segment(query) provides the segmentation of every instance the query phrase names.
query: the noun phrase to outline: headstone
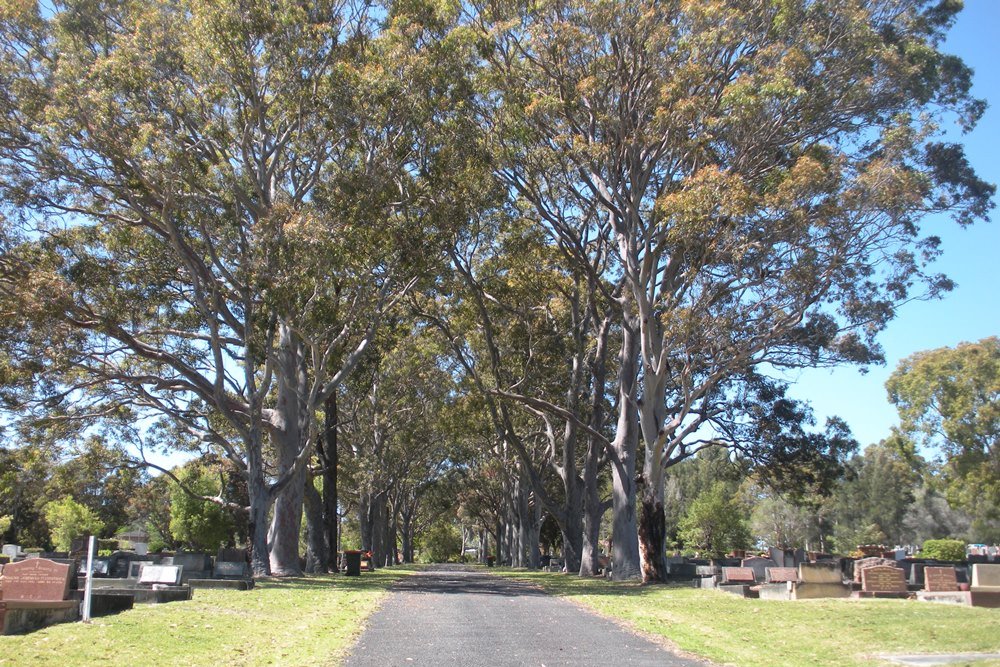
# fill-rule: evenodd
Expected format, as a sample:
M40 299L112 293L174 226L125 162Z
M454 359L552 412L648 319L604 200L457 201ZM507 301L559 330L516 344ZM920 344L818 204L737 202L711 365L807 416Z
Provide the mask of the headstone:
M1000 591L1000 564L984 564L978 563L973 565L971 589L992 589L996 591Z
M793 553L794 565L796 567L800 564L809 560L806 551L798 547Z
M924 590L930 592L953 592L959 590L955 568L951 567L931 567L929 566L924 568L923 572L924 578Z
M137 580L139 578L142 568L147 565L153 565L154 561L133 560L129 562L129 567L126 578L129 579L133 579Z
M106 577L110 576L111 564L109 559L102 558L93 560L93 573L95 577Z
M891 559L886 559L879 557L867 557L854 561L854 582L862 582L861 574L864 569L875 566L891 566L895 567L895 561Z
M862 593L906 593L907 589L902 569L897 567L880 565L876 565L865 568L861 571L862 583Z
M217 578L224 578L228 577L239 578L246 578L249 576L248 567L245 562L233 562L221 561L216 563L213 575Z
M60 601L65 600L69 592L72 568L69 564L57 563L46 559L36 558L8 564L4 566L3 577L3 601L15 600L26 601Z
M777 563L770 558L751 557L742 560L741 567L752 569L756 582L762 582L766 580L766 568L777 567Z
M723 583L746 584L751 584L755 583L755 577L753 569L746 567L722 567Z
M218 550L216 558L216 562L248 562L248 551L245 549L223 547Z
M699 567L689 563L674 563L666 565L669 578L677 579L688 580L695 578L697 576L697 568Z
M8 557L12 561L16 558L21 555L21 549L20 545L12 544L4 544L0 549L0 553Z
M835 562L818 562L816 563L801 563L799 566L798 578L801 582L813 584L843 584L842 575L840 569Z
M195 572L211 572L212 568L212 559L208 554L202 553L179 553L174 556L171 564L177 566L183 566L185 572L191 574Z
M766 579L767 583L783 583L791 581L797 581L798 577L797 569L793 567L769 567L766 571Z
M180 584L182 576L183 566L173 565L145 565L140 572L138 584L158 584L171 585L175 586Z
M721 569L719 567L711 565L695 565L695 574L699 577L710 577L719 574Z

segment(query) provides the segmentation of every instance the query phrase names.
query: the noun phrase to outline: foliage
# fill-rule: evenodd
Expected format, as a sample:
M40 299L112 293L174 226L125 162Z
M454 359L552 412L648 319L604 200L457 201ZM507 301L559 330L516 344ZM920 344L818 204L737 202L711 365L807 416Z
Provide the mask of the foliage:
M190 548L212 552L233 539L235 525L231 514L217 504L202 500L200 496L219 495L221 482L218 469L197 461L184 466L175 472L179 483L170 486L170 533L174 540Z
M903 543L908 536L904 520L914 499L914 491L920 480L920 465L911 441L897 433L879 443L867 447L862 456L855 456L848 464L849 471L839 484L835 495L828 504L835 527L837 549L846 554L860 544Z
M1000 338L990 337L974 343L963 343L953 348L942 348L918 353L902 361L886 383L890 400L899 410L902 430L912 438L938 452L943 459L940 474L941 485L951 505L966 510L973 518L971 539L982 542L1000 540Z
M9 530L11 526L13 521L13 517L9 515L0 515L0 538Z
M620 401L621 418L640 425L643 450L640 518L644 579L662 578L664 471L701 447L702 426L711 425L735 449L777 471L786 470L821 488L849 440L841 423L816 433L808 409L785 396L786 380L765 370L839 364L869 364L882 358L876 337L910 296L940 296L952 283L929 269L939 242L921 233L920 220L931 211L950 212L961 225L986 216L995 188L975 175L959 145L941 143L939 123L954 113L967 128L977 121L986 106L971 96L971 72L960 60L937 50L960 3L854 2L849 11L837 0L747 3L572 0L554 4L474 3L490 43L489 93L481 113L492 122L499 175L548 234L577 241L567 256L567 271L591 272L597 257L612 256L619 282L617 324L635 331L634 348L624 348L619 388L639 395Z
M68 551L73 540L88 535L96 535L103 530L104 525L91 509L68 496L63 499L47 503L42 510L51 531L51 539L56 548L62 551Z
M751 535L745 519L746 510L727 489L725 484L719 482L698 495L679 524L678 537L687 549L697 549L704 556L721 557L735 549L745 549L751 547Z
M437 563L455 560L461 556L462 539L459 529L453 522L446 519L441 519L432 524L420 537L418 541L421 562Z
M963 561L966 557L966 549L964 541L955 539L937 539L924 541L919 557L946 561Z

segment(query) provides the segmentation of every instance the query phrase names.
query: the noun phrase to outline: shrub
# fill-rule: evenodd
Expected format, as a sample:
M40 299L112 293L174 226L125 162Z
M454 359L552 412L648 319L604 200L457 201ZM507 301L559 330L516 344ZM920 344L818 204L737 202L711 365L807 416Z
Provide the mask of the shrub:
M99 533L103 528L103 524L92 510L69 497L65 497L61 500L47 503L43 509L44 516L51 529L51 539L58 551L68 551L74 539L88 535Z
M924 542L920 555L922 558L926 558L945 561L960 561L965 560L966 554L966 549L963 541L955 539L932 539Z

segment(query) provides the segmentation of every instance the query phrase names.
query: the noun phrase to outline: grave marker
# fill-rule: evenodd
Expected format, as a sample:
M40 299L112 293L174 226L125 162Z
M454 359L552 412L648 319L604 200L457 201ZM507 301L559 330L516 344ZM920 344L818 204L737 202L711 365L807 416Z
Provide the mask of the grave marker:
M861 571L862 583L862 593L898 593L905 594L907 590L903 570L894 566L877 565L866 568Z
M924 579L924 590L928 592L953 592L959 590L955 568L953 567L934 567L928 566L923 569Z
M791 581L793 582L798 580L798 573L796 568L792 567L769 567L766 571L767 583L783 583Z
M56 563L46 559L36 558L8 564L3 569L3 590L4 600L41 601L60 601L65 600L69 592L72 569L68 564Z
M182 575L183 566L167 565L147 565L141 568L138 584L156 584L176 586L180 584Z
M751 584L755 583L754 571L748 567L722 567L723 583L747 584Z

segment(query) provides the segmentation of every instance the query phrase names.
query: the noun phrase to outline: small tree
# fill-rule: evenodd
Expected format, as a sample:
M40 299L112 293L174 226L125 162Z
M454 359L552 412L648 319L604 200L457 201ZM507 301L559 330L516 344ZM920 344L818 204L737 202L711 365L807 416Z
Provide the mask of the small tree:
M218 504L203 500L200 496L210 496L219 494L220 481L213 477L211 470L201 463L191 463L179 470L176 475L181 485L172 485L170 492L170 532L175 540L192 548L213 550L225 543L233 536L235 526L232 516Z
M73 540L86 535L97 534L105 527L92 510L70 497L65 497L60 500L47 503L42 511L50 529L51 540L58 550L68 551Z
M725 483L718 482L696 498L681 521L678 534L680 539L686 547L696 549L705 554L716 557L721 556L732 550L749 548L751 541L751 535L745 519L746 511L728 492Z

